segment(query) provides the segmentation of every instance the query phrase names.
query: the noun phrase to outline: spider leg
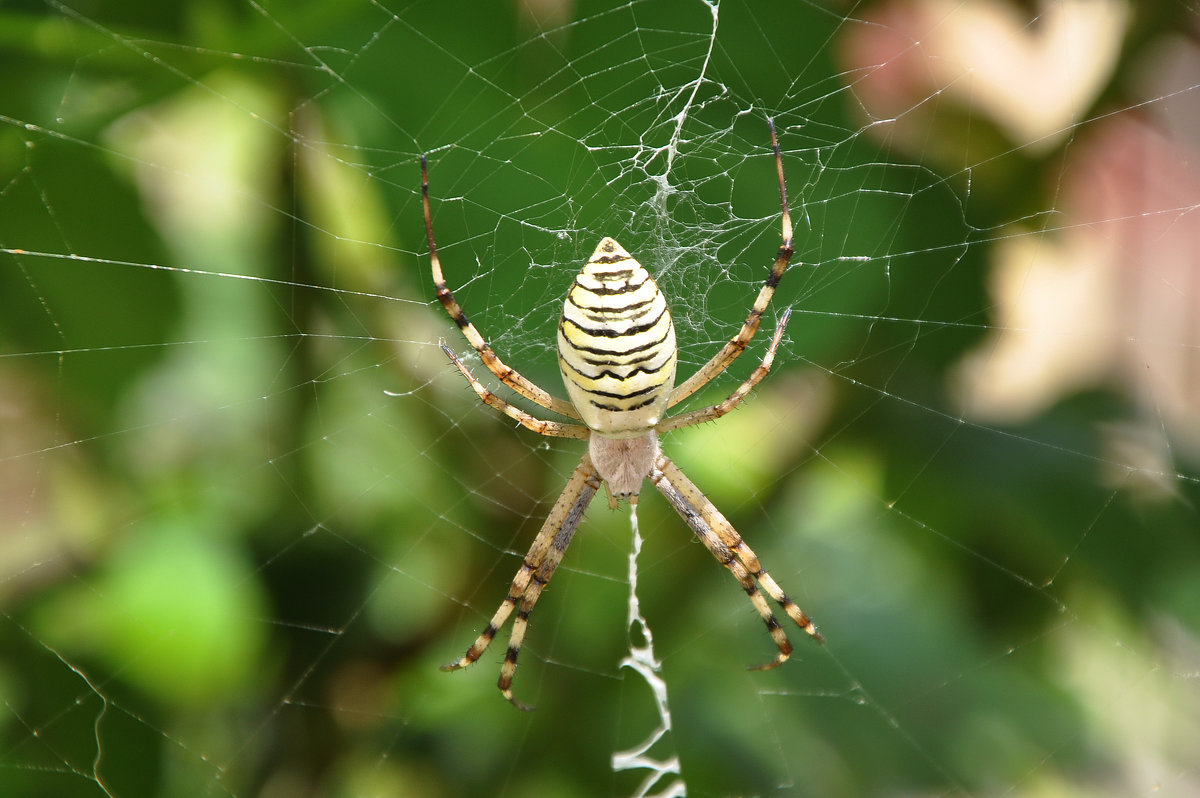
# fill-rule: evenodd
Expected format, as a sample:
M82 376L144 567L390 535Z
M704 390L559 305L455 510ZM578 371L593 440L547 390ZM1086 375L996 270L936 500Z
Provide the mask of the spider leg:
M737 334L695 374L672 390L667 407L672 407L690 396L726 369L744 350L757 331L763 315L773 296L774 292L789 264L793 253L793 232L786 190L782 160L773 120L768 119L772 147L774 152L782 209L782 241L771 270L755 301L745 322Z
M442 666L442 671L451 671L467 667L479 659L513 611L517 611L497 686L508 701L521 710L533 709L514 699L511 687L530 614L543 589L560 563L588 505L599 488L601 481L586 452L550 512L516 574L506 597L488 624L460 659Z
M435 244L430 209L426 157L422 153L420 160L422 179L422 200L428 245L430 253L432 274L438 299L471 345L479 354L485 366L502 382L521 395L544 408L573 419L580 419L579 414L570 403L552 395L538 386L504 363L469 320L447 286Z
M590 435L588 428L582 425L542 420L508 403L490 391L472 375L458 356L443 342L440 346L485 404L507 415L533 431L545 436L583 439Z
M727 398L721 403L670 417L661 422L656 429L659 434L717 419L734 409L767 374L772 366L776 350L780 342L790 316L790 310L785 310L770 344L760 364L742 384Z
M823 638L805 613L782 590L776 581L763 568L758 558L733 527L721 513L669 458L660 454L650 479L709 549L716 559L728 568L743 588L766 625L779 650L777 658L754 669L767 669L775 667L787 660L794 649L758 588L759 585L800 628L820 643Z

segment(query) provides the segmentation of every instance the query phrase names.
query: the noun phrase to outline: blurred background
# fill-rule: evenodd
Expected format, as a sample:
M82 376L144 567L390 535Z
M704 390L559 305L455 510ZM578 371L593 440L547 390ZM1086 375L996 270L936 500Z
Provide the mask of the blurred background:
M6 796L869 795L1200 795L1200 214L1200 20L1190 4L1086 0L757 4L752 2L490 3L181 0L173 3L34 0L0 4L0 600L0 793ZM681 409L719 402L751 372L785 307L793 313L772 372L748 402L717 423L672 434L663 446L727 516L828 639L820 648L792 629L797 656L776 671L746 671L774 650L744 593L653 491L642 495L638 591L672 712L665 729L650 687L620 661L644 635L628 629L630 518L597 500L532 618L514 689L536 712L518 713L494 689L508 629L475 667L441 674L486 624L583 449L578 442L541 438L482 407L437 345L471 351L434 299L421 212L418 155L428 153L434 226L447 279L471 319L508 363L561 396L553 336L566 286L603 235L614 236L652 271L672 304L686 377L738 330L779 246L781 211L766 119L778 127L798 252L748 355ZM613 757L646 746L643 761Z

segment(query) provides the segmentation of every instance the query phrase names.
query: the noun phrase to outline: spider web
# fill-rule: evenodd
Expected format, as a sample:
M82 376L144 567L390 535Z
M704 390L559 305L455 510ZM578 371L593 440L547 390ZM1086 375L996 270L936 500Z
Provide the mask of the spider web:
M1200 473L1200 274L1197 270L1199 23L1194 7L1107 2L723 3L489 4L462 12L434 2L98 4L49 0L0 9L5 80L0 93L0 794L73 795L1191 795L1199 791ZM553 333L566 285L602 235L614 236L652 271L671 303L686 378L738 329L775 255L781 219L766 119L778 128L796 232L796 256L747 355L682 409L719 401L751 372L784 308L792 315L772 373L734 414L669 436L663 447L720 508L828 639L821 648L789 628L797 655L775 671L746 671L773 651L760 621L731 578L651 490L633 520L596 502L534 614L513 689L538 711L519 714L495 694L503 641L465 672L439 674L486 623L581 452L578 442L539 438L482 408L437 346L471 353L432 297L416 160L427 152L435 229L448 280L471 319L507 362L559 395Z

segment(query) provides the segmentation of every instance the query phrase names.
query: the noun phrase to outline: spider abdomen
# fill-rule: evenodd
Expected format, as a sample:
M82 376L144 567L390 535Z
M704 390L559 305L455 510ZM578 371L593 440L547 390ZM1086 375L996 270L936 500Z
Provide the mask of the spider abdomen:
M647 271L612 238L604 237L568 292L558 330L559 365L570 400L587 426L593 431L609 437L634 437L653 429L661 419L674 382L677 354L675 334L666 300Z

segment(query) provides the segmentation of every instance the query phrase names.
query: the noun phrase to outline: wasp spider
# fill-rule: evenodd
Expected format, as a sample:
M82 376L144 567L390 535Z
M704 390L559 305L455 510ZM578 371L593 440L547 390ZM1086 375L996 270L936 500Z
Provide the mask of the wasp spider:
M787 660L794 648L763 596L764 591L806 633L820 642L822 638L807 615L782 590L730 523L660 449L657 437L665 432L718 419L734 408L769 371L788 318L786 311L760 364L736 390L722 403L669 417L663 414L723 372L749 344L792 256L792 229L779 147L773 123L769 126L782 206L782 242L770 272L739 332L691 378L674 387L677 358L675 333L666 301L649 273L613 238L603 238L568 292L558 329L558 359L569 401L556 398L502 362L466 316L447 287L435 245L430 212L426 159L421 157L423 212L437 297L487 367L502 383L541 407L579 423L539 419L502 400L477 380L445 342L441 346L483 402L543 436L586 439L589 447L550 512L491 621L461 658L442 667L449 672L477 662L514 610L516 614L498 683L501 694L518 708L529 709L513 697L511 686L531 611L562 558L590 502L603 483L607 485L609 506L615 509L620 498L636 504L643 481L649 479L747 593L777 647L777 657L757 668L774 668Z

